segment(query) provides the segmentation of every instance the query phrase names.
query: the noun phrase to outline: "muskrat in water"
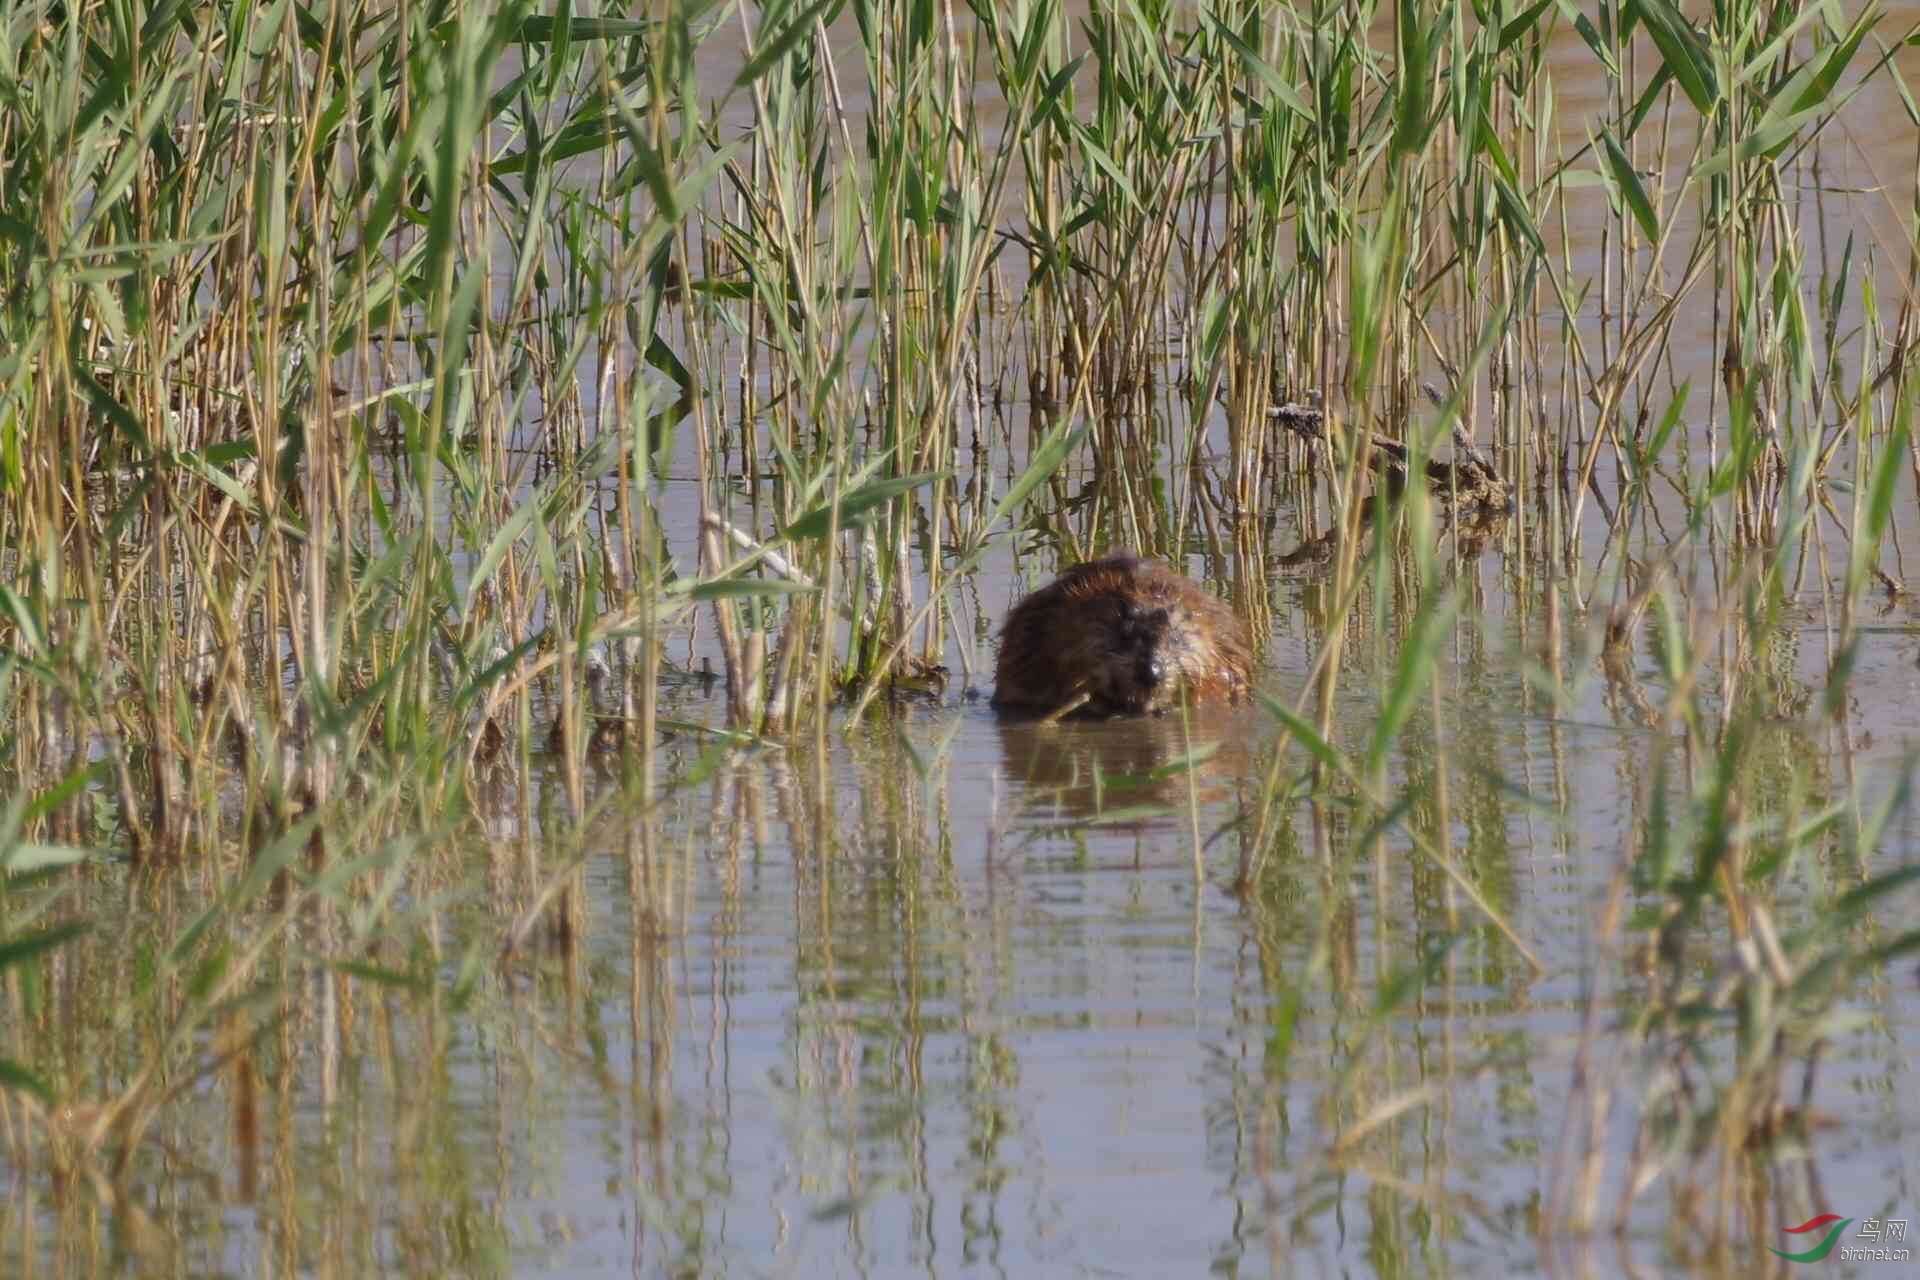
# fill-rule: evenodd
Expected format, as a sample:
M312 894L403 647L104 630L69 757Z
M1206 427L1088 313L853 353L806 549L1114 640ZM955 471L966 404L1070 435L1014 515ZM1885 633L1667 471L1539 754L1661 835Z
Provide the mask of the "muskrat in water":
M1120 555L1079 565L1016 604L1002 629L994 701L997 706L1060 714L1070 712L1095 715L1161 713L1181 701L1237 700L1250 690L1251 648L1242 623L1226 604L1160 563Z

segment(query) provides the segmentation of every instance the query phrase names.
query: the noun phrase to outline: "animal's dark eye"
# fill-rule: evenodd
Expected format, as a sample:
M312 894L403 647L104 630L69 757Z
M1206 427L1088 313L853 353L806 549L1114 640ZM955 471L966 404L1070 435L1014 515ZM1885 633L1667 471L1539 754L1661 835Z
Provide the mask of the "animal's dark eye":
M1132 602L1123 597L1115 599L1115 609L1117 617L1122 621L1130 620L1134 612Z
M1164 628L1169 624L1170 618L1168 610L1164 607L1154 609L1144 616L1143 621L1150 626L1157 629Z

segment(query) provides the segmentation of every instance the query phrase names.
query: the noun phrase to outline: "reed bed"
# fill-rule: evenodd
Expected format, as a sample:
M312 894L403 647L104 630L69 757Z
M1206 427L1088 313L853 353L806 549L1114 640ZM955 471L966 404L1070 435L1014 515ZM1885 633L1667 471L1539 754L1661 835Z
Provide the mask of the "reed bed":
M1912 509L1920 190L1913 155L1864 154L1847 124L1868 108L1920 123L1900 65L1917 36L1874 6L1439 4L678 3L621 12L464 0L215 6L26 0L0 21L0 772L0 962L11 1029L0 1035L0 1106L11 1151L82 1176L107 1206L148 1131L202 1081L235 1079L370 992L427 993L457 1019L532 947L577 937L589 840L617 818L643 937L672 935L686 884L670 815L747 757L778 763L788 826L826 869L840 844L829 762L899 703L986 685L991 629L1015 592L1069 561L1125 545L1204 570L1274 644L1270 581L1295 529L1318 559L1307 678L1265 699L1279 736L1249 769L1229 828L1192 832L1198 878L1230 848L1228 885L1258 937L1303 875L1331 899L1353 870L1431 875L1461 933L1522 966L1541 963L1460 841L1474 804L1443 678L1469 619L1503 614L1530 714L1560 715L1596 680L1654 745L1638 829L1591 920L1592 973L1570 1111L1537 1228L1552 1243L1585 1238L1663 1180L1695 1186L1708 1240L1741 1238L1746 1177L1808 1131L1801 1097L1855 979L1914 951L1912 878L1874 858L1901 807L1767 745L1783 717L1850 746L1849 682L1867 612L1906 593L1896 535ZM1375 1092L1363 1043L1335 1103L1353 1122L1301 1181L1368 1167L1370 1140L1430 1099ZM90 934L108 884L169 904L137 981L116 985ZM1827 628L1826 683L1807 706L1769 668L1789 607L1812 598ZM1393 1019L1455 963L1443 947L1382 972L1372 1017ZM891 840L910 849L946 824L923 743ZM1496 606L1465 566L1489 539L1508 552ZM460 909L476 836L493 848L482 913ZM1291 991L1341 967L1333 914ZM1605 1135L1624 1105L1635 1128L1631 1169L1608 1168ZM1343 741L1337 707L1373 689L1372 729ZM680 692L722 689L721 722L681 718ZM1605 94L1573 108L1556 86L1569 67ZM1624 1068L1659 1082L1644 1099L1602 1088ZM1842 190L1822 166L1873 171L1872 191ZM1284 1071L1290 1013L1280 1005L1270 1071Z

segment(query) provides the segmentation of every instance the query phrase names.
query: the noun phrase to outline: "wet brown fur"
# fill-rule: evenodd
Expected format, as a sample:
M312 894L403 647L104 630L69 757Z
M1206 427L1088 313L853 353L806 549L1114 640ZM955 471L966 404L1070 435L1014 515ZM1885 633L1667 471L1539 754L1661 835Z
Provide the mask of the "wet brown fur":
M996 671L995 706L1045 713L1057 712L1085 696L1077 711L1085 715L1158 714L1178 705L1183 694L1194 702L1237 700L1247 695L1251 682L1252 651L1242 622L1225 603L1158 562L1122 555L1078 565L1016 604L1003 626Z

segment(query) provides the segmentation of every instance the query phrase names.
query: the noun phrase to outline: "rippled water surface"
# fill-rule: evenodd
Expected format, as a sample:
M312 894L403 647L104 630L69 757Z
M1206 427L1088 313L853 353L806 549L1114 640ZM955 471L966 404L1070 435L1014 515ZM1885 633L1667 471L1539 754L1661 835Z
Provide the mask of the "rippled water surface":
M1389 753L1417 831L1436 832L1444 766L1447 857L1542 967L1540 973L1400 825L1373 842L1348 811L1289 806L1279 855L1239 894L1236 864L1278 736L1264 707L1050 728L1003 722L980 700L909 703L829 742L824 761L803 746L704 755L696 739L677 739L660 841L648 846L614 777L566 906L574 943L545 930L504 968L483 956L468 1008L454 1007L465 937L566 869L567 852L521 840L517 797L503 790L466 874L404 909L435 912L443 959L388 957L441 975L426 988L329 973L302 986L259 1067L196 1084L141 1147L133 1183L191 1274L515 1272L581 1275L833 1275L1528 1274L1556 1259L1592 1274L1728 1270L1688 1245L1686 1214L1656 1191L1635 1204L1622 1237L1541 1247L1537 1232L1579 1114L1575 1061L1592 982L1611 982L1591 950L1609 883L1676 744L1637 718L1634 689L1659 677L1647 660L1613 682L1587 674L1560 713L1516 675L1510 637L1461 622L1434 701ZM1920 985L1909 960L1858 989L1859 1031L1839 1039L1814 1078L1818 1182L1833 1205L1894 1216L1913 1203ZM1884 794L1919 731L1920 629L1903 613L1880 625L1857 676L1863 706L1845 728L1812 716L1775 724L1760 752L1775 775ZM1614 1178L1634 1136L1625 1114L1652 1071L1603 1034L1596 1063L1621 1104L1602 1137ZM8 1211L9 1230L74 1247L60 1220L84 1201L39 1187ZM1915 859L1903 824L1863 868L1811 860L1789 882L1810 893ZM126 920L124 971L134 978L180 921L140 910ZM1340 732L1362 736L1378 703L1364 653L1355 656ZM1302 687L1282 611L1262 687L1285 702ZM1820 630L1808 623L1777 675L1803 681L1822 664ZM670 691L668 715L710 721L720 699L695 683ZM1630 985L1601 993L1602 1031L1635 999ZM558 779L536 777L533 809L555 801ZM1703 981L1733 962L1725 953L1695 959ZM129 887L104 883L104 910Z
M566 786L555 761L480 789L481 816L430 874L366 882L423 940L359 966L306 964L364 925L352 911L304 916L262 961L303 975L290 995L208 1033L205 1076L154 1082L170 1101L133 1146L124 1191L99 1194L59 1170L0 1170L0 1272L11 1274L768 1276L1769 1275L1788 1273L1741 1224L1839 1214L1920 1220L1920 975L1910 954L1873 967L1851 989L1826 1050L1785 1085L1806 1132L1757 1172L1637 1159L1647 1095L1681 1088L1706 1115L1729 1067L1736 1012L1678 1067L1630 1035L1663 971L1706 993L1765 956L1765 925L1710 921L1675 965L1629 953L1664 903L1629 870L1712 766L1689 752L1656 609L1620 655L1596 655L1606 615L1677 532L1630 538L1636 562L1588 567L1595 608L1549 617L1536 508L1481 546L1443 537L1451 585L1433 679L1369 776L1304 800L1311 755L1266 703L1150 719L1049 725L1004 721L988 706L994 631L1008 606L1065 558L1061 538L1029 534L957 590L948 684L785 743L722 748L722 691L682 673L662 693L674 721L652 801L612 763L587 776L585 843L556 843ZM1849 795L1869 814L1900 789L1920 735L1920 606L1877 596L1842 705L1824 703L1845 552L1814 549L1764 653L1737 652L1715 602L1738 609L1742 584L1700 540L1674 591L1709 679L1735 664L1767 705L1746 758L1755 809L1735 816L1760 848L1777 813L1802 822ZM1301 713L1329 607L1325 565L1288 554L1323 531L1295 510L1258 513L1236 554L1183 564L1256 621L1263 695ZM85 957L55 957L50 979L71 1003L140 988L210 900L246 873L239 851L155 876L116 865L80 889L99 928ZM1390 556L1345 646L1332 740L1362 760L1415 610ZM1870 233L1904 207L1913 130L1879 81L1828 170L1838 210ZM1773 924L1789 935L1820 904L1869 877L1920 864L1909 807L1862 850L1851 812L1783 871ZM77 1097L113 1095L165 1027L64 1028L52 1056ZM698 523L685 456L662 486L667 543L684 552ZM1715 366L1706 334L1675 346L1676 377ZM1565 31L1565 111L1586 110L1574 35ZM671 638L676 670L714 656L706 630ZM1915 923L1870 912L1853 937L1870 947ZM1890 558L1920 532L1906 478ZM1597 255L1598 216L1570 232L1575 257ZM1547 1229L1584 1201L1591 1233ZM501 924L525 917L521 946L500 954ZM1607 544L1598 503L1585 508L1591 547ZM1243 865L1261 831L1279 835L1259 865Z

